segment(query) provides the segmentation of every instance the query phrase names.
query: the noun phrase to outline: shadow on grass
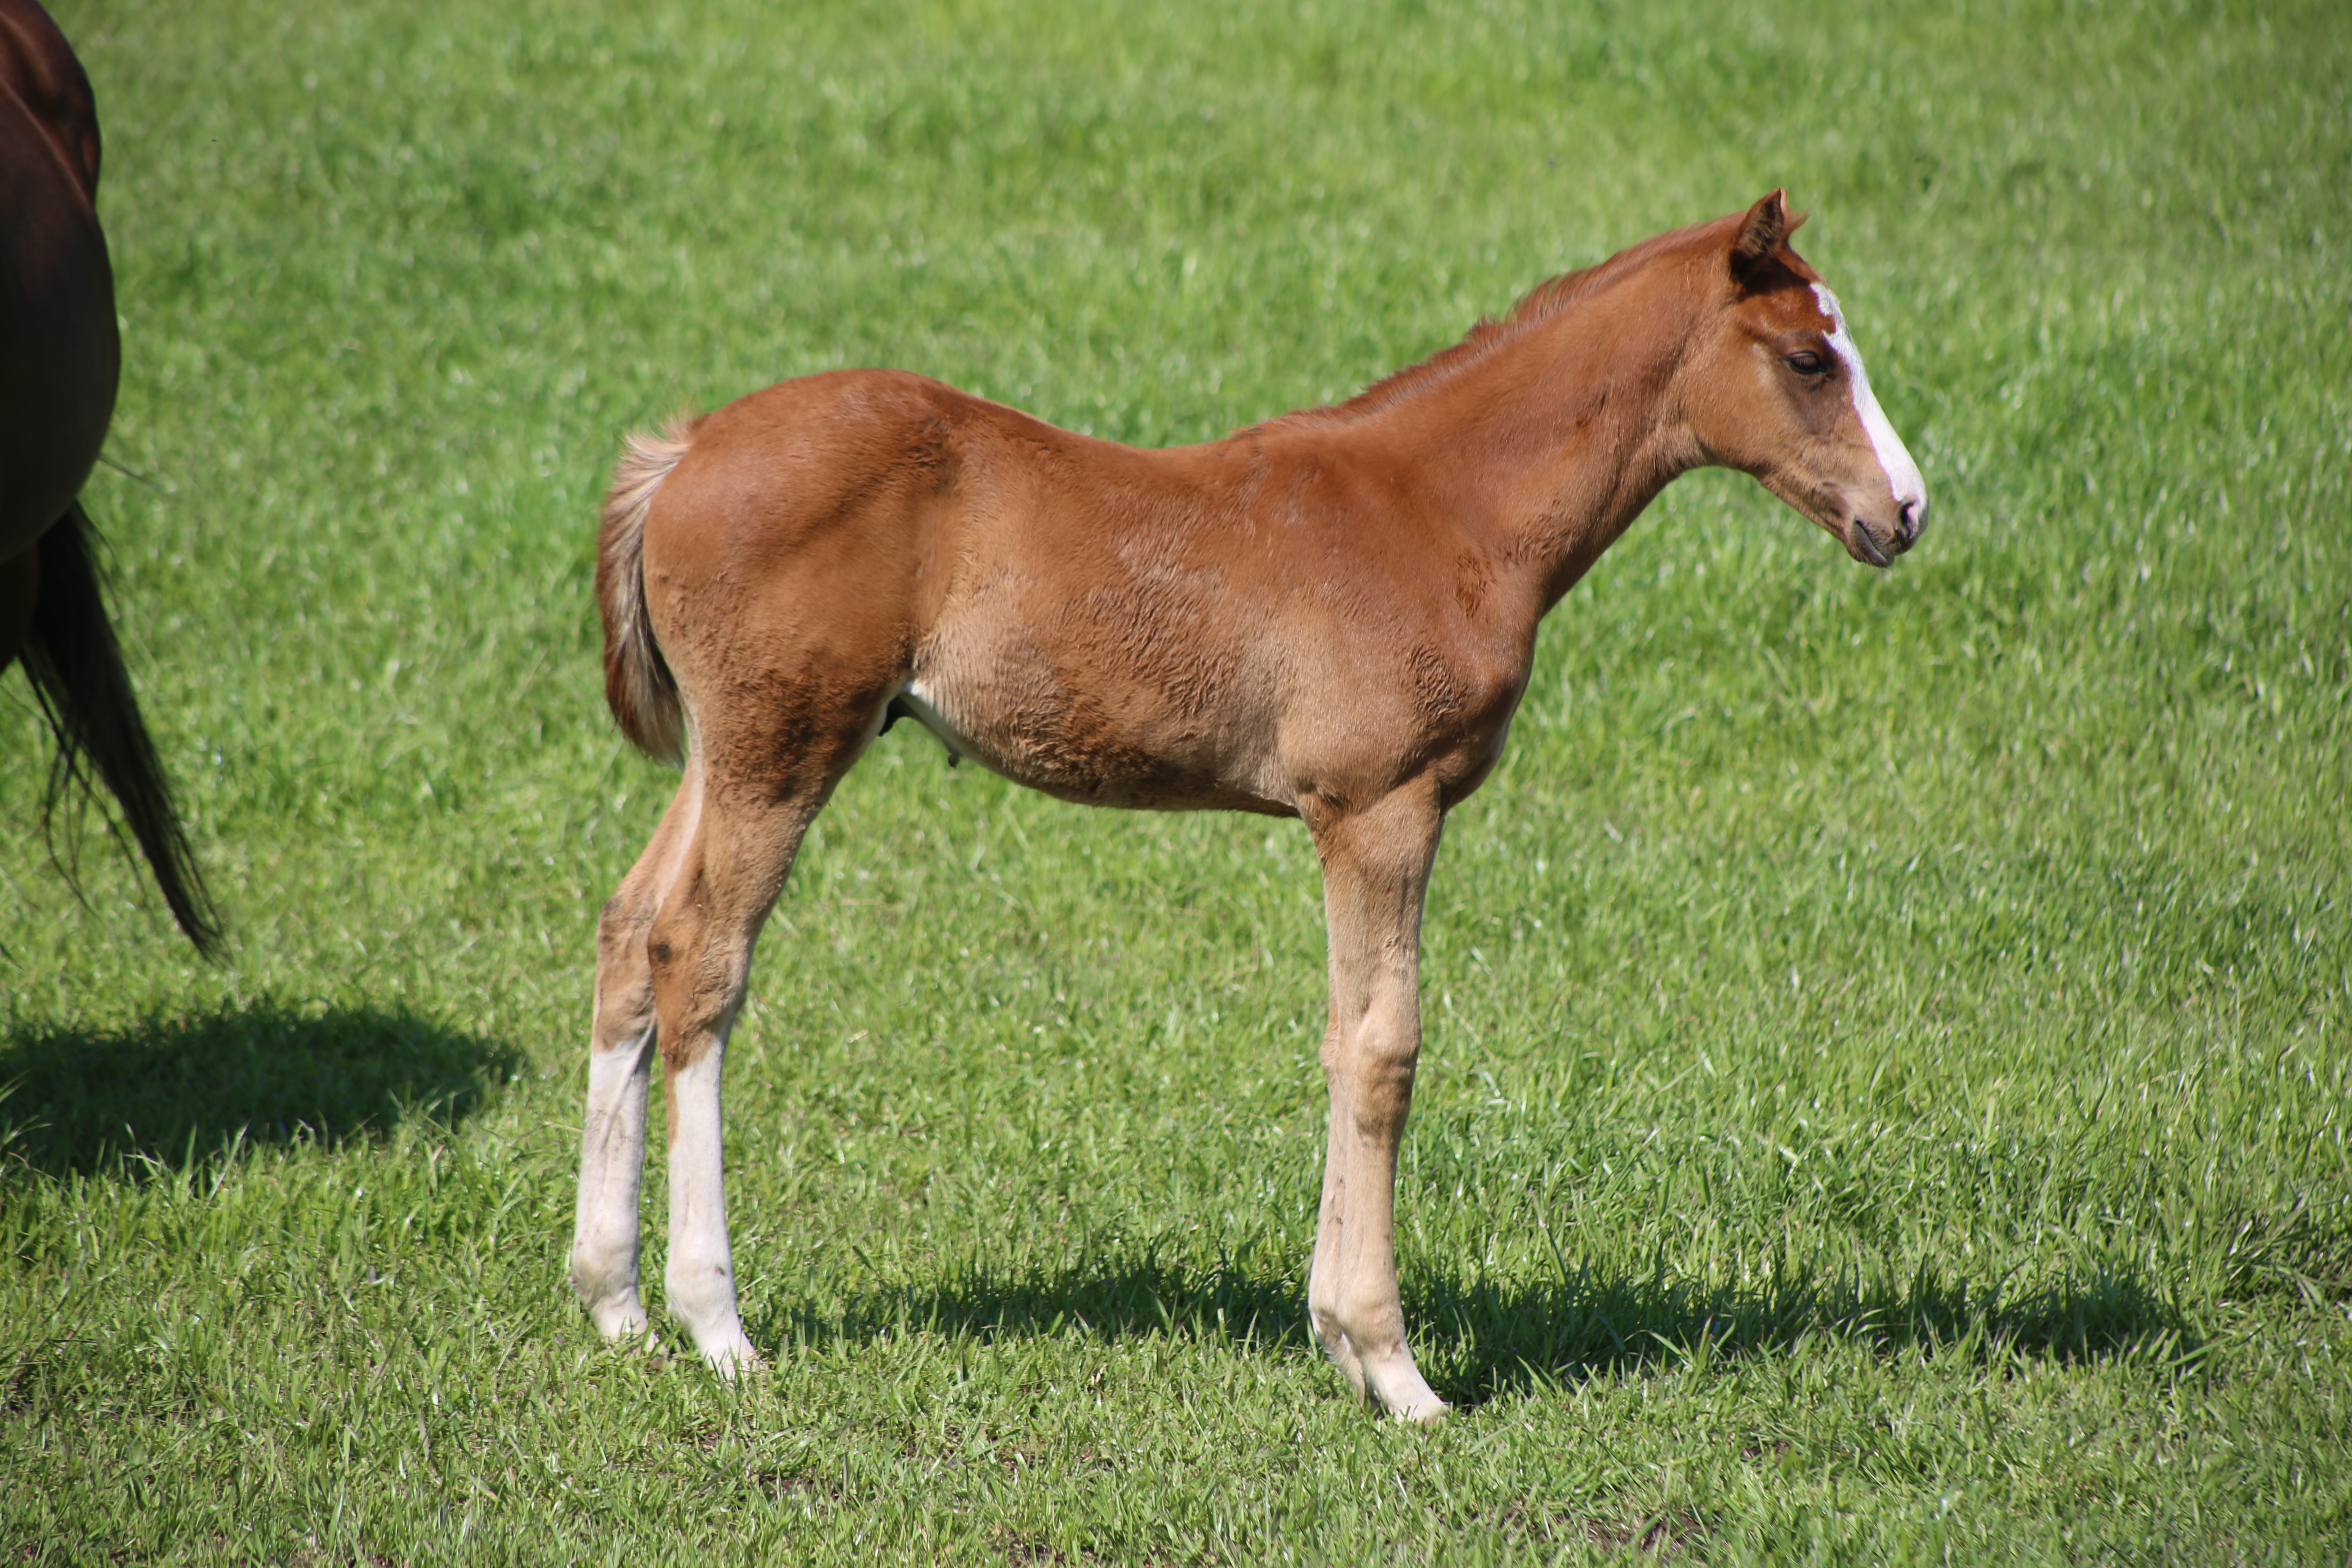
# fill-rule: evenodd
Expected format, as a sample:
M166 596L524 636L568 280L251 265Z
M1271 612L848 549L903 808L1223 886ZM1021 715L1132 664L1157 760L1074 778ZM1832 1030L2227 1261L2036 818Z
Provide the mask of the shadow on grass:
M387 1131L403 1121L425 1117L446 1124L462 1120L520 1069L523 1057L512 1046L453 1030L404 1010L308 1008L267 1003L188 1017L155 1020L117 1033L57 1028L0 1042L0 1159L55 1175L160 1163L174 1169L216 1158L231 1147L310 1142L329 1146Z
M1407 1283L1405 1311L1423 1373L1448 1401L1463 1405L1597 1375L1712 1363L1823 1342L1863 1342L1883 1356L1929 1349L2033 1356L2069 1363L2148 1352L2184 1367L2195 1362L2200 1342L2187 1322L2142 1279L2118 1271L2064 1280L2009 1296L1998 1286L1948 1279L1924 1266L1908 1279L1793 1273L1753 1288L1707 1287L1659 1268L1645 1273L1579 1269L1566 1278L1506 1283L1430 1277ZM1297 1270L1225 1262L1207 1268L1149 1258L1006 1278L971 1267L940 1286L859 1298L837 1319L793 1312L759 1327L776 1338L817 1342L918 1330L982 1338L1081 1331L1106 1338L1166 1333L1307 1350L1312 1343L1305 1319L1305 1280Z
M1859 1344L1884 1357L1928 1351L1984 1356L2019 1354L2070 1364L2147 1353L2184 1368L2196 1361L2202 1341L2162 1293L2135 1271L2108 1269L2084 1276L2065 1276L2012 1294L2000 1283L1950 1278L1924 1262L1906 1279L1881 1273L1822 1273L1799 1268L1752 1287L1709 1286L1654 1266L1647 1274L1580 1268L1571 1276L1527 1284L1435 1279L1406 1299L1407 1321L1419 1325L1424 1373L1451 1402L1465 1405L1604 1373L1717 1364L1749 1355L1787 1352L1821 1342Z
M1277 1269L1259 1270L1230 1261L1206 1268L1146 1258L1084 1265L1049 1274L1033 1271L1007 1279L983 1268L961 1268L941 1284L857 1297L838 1318L787 1310L772 1323L756 1325L780 1339L808 1342L919 1331L990 1339L1012 1336L1051 1336L1073 1330L1112 1339L1160 1332L1307 1347L1303 1277Z

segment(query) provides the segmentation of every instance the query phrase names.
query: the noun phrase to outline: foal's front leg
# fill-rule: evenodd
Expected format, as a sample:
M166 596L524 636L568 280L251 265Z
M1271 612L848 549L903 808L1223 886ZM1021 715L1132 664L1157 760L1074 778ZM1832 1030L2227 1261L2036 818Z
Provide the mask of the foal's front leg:
M1330 1098L1329 1142L1309 1294L1310 1314L1318 1337L1355 1387L1401 1418L1427 1422L1449 1408L1423 1380L1407 1344L1396 1272L1393 1237L1393 1188L1398 1151L1408 1114L1419 1045L1418 938L1424 895L1442 822L1434 787L1415 784L1353 814L1313 824L1324 871L1329 949L1330 1020L1322 1052Z

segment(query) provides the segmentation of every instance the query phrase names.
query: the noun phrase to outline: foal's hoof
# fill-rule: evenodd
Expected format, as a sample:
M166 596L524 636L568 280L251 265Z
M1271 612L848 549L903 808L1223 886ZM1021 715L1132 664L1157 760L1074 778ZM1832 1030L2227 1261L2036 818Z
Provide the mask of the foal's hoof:
M1391 1414L1399 1422L1425 1426L1437 1425L1451 1414L1453 1407L1431 1393L1425 1401L1391 1407Z
M591 1301L587 1306L591 1320L601 1338L609 1343L621 1344L643 1338L649 1348L647 1316L633 1297L625 1300Z
M1440 1421L1452 1408L1432 1390L1407 1356L1400 1354L1375 1362L1368 1358L1364 1368L1370 1391L1391 1417L1401 1422L1425 1426Z
M740 1375L765 1372L767 1364L747 1340L739 1337L732 1344L703 1348L704 1359L723 1382L735 1382Z

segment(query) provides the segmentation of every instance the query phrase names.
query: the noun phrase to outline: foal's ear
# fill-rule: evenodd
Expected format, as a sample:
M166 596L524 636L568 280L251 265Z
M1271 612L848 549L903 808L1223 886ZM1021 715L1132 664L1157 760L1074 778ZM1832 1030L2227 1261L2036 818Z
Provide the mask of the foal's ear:
M1792 233L1804 220L1804 216L1789 213L1783 190L1776 189L1759 200L1745 215L1731 250L1731 268L1735 277L1745 281L1753 270L1782 248Z

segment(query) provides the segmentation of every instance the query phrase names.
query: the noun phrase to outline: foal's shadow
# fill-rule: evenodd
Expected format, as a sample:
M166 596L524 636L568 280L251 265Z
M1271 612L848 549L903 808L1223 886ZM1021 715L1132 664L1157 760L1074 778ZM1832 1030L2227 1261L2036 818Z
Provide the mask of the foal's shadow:
M504 1042L457 1031L403 1009L290 1006L266 1003L185 1017L151 1020L121 1031L95 1032L61 1026L0 1041L0 1162L59 1176L104 1169L180 1169L213 1160L236 1146L308 1142L331 1147L423 1117L448 1125L468 1115L522 1067L522 1053Z
M1788 1352L1822 1340L1859 1343L1885 1355L1941 1345L2073 1363L2152 1352L2179 1365L2193 1363L2202 1342L2152 1282L2130 1272L2105 1272L2007 1294L1999 1282L1948 1279L1924 1266L1908 1279L1794 1275L1751 1288L1705 1288L1664 1271L1613 1273L1583 1267L1565 1276L1507 1283L1454 1275L1406 1280L1405 1310L1420 1367L1441 1395L1460 1406L1600 1375ZM838 1318L791 1311L753 1330L781 1340L857 1339L913 1330L986 1339L1081 1332L1107 1339L1167 1333L1306 1351L1305 1282L1297 1271L1224 1263L1204 1269L1150 1257L1007 1276L972 1266L937 1284L856 1297Z
M1520 1283L1442 1278L1406 1296L1407 1322L1420 1323L1425 1373L1446 1397L1464 1405L1602 1374L1693 1365L1706 1366L1827 1342L1860 1346L1881 1357L1939 1350L1974 1355L2020 1354L2064 1364L2151 1353L2179 1366L2194 1363L2202 1340L2153 1281L2130 1268L2055 1279L2015 1290L2001 1280L1949 1277L1924 1263L1908 1277L1800 1270L1751 1286L1707 1286L1664 1270L1615 1272L1583 1265L1570 1273Z
M954 1268L936 1283L855 1295L837 1317L787 1308L772 1323L753 1325L784 1340L865 1339L915 1331L988 1340L1010 1337L1049 1337L1072 1331L1109 1339L1139 1337L1156 1332L1223 1338L1265 1345L1307 1345L1303 1278L1230 1261L1204 1268L1148 1257L1081 1262L1063 1269L1003 1274L982 1266Z

